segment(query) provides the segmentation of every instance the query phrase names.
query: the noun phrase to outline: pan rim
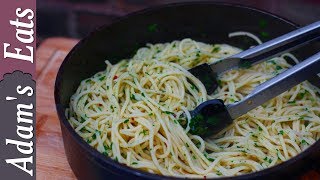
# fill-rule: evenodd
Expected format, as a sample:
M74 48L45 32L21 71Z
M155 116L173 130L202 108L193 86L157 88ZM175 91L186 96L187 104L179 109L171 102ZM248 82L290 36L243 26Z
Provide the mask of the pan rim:
M90 161L90 163L97 163L101 168L106 169L104 165L108 165L113 167L120 171L124 171L125 173L134 175L142 178L163 179L186 179L178 177L161 175L151 173L133 168L117 162L109 157L107 157L100 153L83 140L73 129L65 116L65 108L62 107L60 100L60 93L59 87L61 79L62 72L66 63L78 49L90 39L90 37L97 33L103 29L108 28L131 17L167 8L171 8L175 7L195 5L207 5L226 6L240 8L255 12L265 14L263 15L271 16L295 28L300 26L287 19L271 13L260 9L242 5L234 3L216 2L208 1L192 1L190 2L184 2L165 4L156 6L152 6L148 8L128 14L122 17L118 18L112 23L103 25L97 28L82 39L75 45L65 58L59 68L56 78L54 88L54 96L56 109L61 127L64 126L69 132L71 136L85 151L87 156L93 157L95 160ZM300 160L311 154L313 150L316 146L320 146L320 140L319 140L305 150L294 157L284 162L268 168L258 171L242 175L237 176L223 177L213 179L245 179L258 177L276 172L280 169L286 168L295 162Z

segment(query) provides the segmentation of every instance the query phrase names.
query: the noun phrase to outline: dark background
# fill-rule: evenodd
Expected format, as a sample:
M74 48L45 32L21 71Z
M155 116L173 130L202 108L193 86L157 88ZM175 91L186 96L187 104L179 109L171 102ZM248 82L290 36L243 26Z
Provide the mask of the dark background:
M183 0L37 0L37 39L38 45L44 38L55 36L60 36L76 38L81 38L98 26L110 23L116 19L129 13L149 7L164 4L176 2L183 2ZM320 0L221 0L217 2L228 2L246 5L271 12L272 13L279 15L301 25L304 25L315 21L320 20Z

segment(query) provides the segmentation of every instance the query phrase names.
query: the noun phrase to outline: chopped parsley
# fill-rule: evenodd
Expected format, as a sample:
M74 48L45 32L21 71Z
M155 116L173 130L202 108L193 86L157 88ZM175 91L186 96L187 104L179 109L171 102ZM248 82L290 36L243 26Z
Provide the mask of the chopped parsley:
M105 78L105 76L103 76L98 79L101 81L103 81Z
M143 93L142 92L142 96L145 97L145 94Z
M303 98L307 92L305 90L305 92L297 94L297 98L299 99L303 99Z
M110 146L106 145L104 145L105 152L111 151L112 149L113 142L112 144L111 142Z
M295 101L288 101L288 104L295 104L297 102Z
M136 162L132 162L132 165L137 165L139 163Z
M200 52L199 50L196 54L196 57L200 57Z
M271 64L277 65L277 64L274 60L270 60L266 62L271 63L273 63Z
M96 135L95 132L92 136L92 140L93 138L95 141L96 137Z
M129 121L129 119L127 119L123 122L126 123L130 122Z
M276 70L279 70L284 69L282 67L277 65L276 68Z
M245 60L241 62L239 66L240 68L244 68L247 69L251 67L252 65L252 63L246 60Z
M219 52L221 48L217 46L213 46L213 48L211 52L211 53L215 53Z
M283 135L284 133L283 129L282 131L281 129L278 134L279 134Z
M211 162L212 162L216 159L211 158L210 156L209 158L207 154L204 154L205 157Z
M79 121L82 123L86 121L83 117L80 117L81 120Z
M265 28L267 25L267 21L263 19L262 18L259 22L259 27L261 28Z
M130 99L132 100L136 100L136 99L134 94L131 94Z
M167 111L162 111L166 114L175 114L173 112Z
M272 159L267 157L266 156L263 160L270 163L272 162Z
M260 33L262 37L266 38L269 37L269 33L268 33L264 31L263 31Z
M301 142L301 144L304 144L309 145L309 143L305 140L303 139Z
M147 130L143 130L138 134L143 134L144 136L148 134L148 131Z
M258 127L259 131L262 131L262 128L260 126Z
M148 31L151 32L156 32L158 27L158 25L154 23L155 24L150 24L148 27Z
M258 136L253 134L251 136L255 138L258 138Z

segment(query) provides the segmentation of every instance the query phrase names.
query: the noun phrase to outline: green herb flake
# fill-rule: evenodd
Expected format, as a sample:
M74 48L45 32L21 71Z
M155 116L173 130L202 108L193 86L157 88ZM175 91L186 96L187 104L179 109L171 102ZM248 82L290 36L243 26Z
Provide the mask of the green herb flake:
M305 96L307 92L305 90L305 92L297 94L297 98L299 99L303 99L304 95Z
M145 94L143 93L142 92L142 96L145 97Z
M216 53L220 51L222 49L218 46L213 46L213 48L211 52L212 53Z
M167 111L162 111L166 114L175 114L173 112Z
M151 32L156 32L158 28L158 25L154 23L155 24L150 24L148 27L148 31Z
M244 62L241 62L239 67L242 68L247 69L251 67L252 65L252 63L246 60L242 61Z
M209 158L207 154L204 154L205 157L211 162L212 162L216 159L211 158L210 156Z
M301 142L301 144L304 144L309 145L309 143L305 140L303 139Z
M136 100L136 99L134 94L131 94L130 99L132 100Z
M267 21L263 19L262 18L259 22L259 27L261 28L265 28L267 25Z
M264 31L263 31L260 33L262 37L266 38L269 37L269 33Z
M143 134L144 136L148 134L148 131L147 130L143 130L138 134Z
M192 118L191 119L189 124L190 128L190 133L196 135L206 135L204 134L208 133L208 127L206 123L202 114L198 114Z
M297 102L295 101L288 101L288 104L295 104Z
M284 133L283 129L282 131L281 129L278 134L279 134L283 135Z
M270 60L266 62L271 63L274 65L278 65L277 64L274 60Z
M260 126L258 127L259 131L262 131L262 128Z
M280 70L283 69L281 66L276 66L276 70Z
M87 120L82 117L80 117L81 121L80 119L80 123L82 123L86 121Z
M127 119L123 122L126 123L130 122L129 121L129 119Z
M105 78L105 76L103 76L98 79L101 81L103 81Z
M136 162L132 162L132 165L137 165L139 163Z
M251 136L255 138L258 138L258 136L253 134Z

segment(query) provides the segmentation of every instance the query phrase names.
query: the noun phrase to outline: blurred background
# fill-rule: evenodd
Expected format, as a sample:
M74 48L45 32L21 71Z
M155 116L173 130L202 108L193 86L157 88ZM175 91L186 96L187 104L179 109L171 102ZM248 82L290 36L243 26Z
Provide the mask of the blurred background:
M37 0L37 40L38 44L44 39L49 37L58 36L77 38L82 38L89 32L101 25L111 23L116 19L129 13L149 7L164 4L178 2L184 2L181 0ZM218 2L227 2L246 5L260 9L279 15L292 21L300 25L304 25L320 19L320 0L221 0Z

